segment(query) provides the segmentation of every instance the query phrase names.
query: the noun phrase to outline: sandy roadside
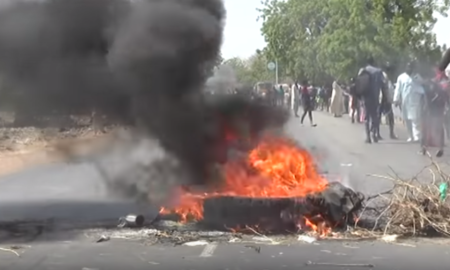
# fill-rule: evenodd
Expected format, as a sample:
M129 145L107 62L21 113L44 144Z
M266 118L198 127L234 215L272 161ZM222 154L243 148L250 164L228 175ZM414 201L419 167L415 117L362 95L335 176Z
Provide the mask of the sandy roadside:
M2 176L17 172L24 169L34 166L56 162L60 162L66 160L67 158L63 156L59 150L63 147L72 153L79 153L88 152L101 141L105 141L107 135L97 136L92 135L90 136L86 136L75 138L59 140L55 140L51 142L33 144L14 150L4 150L0 151L0 176Z
M56 156L50 154L50 149L42 149L22 150L18 151L8 152L0 152L0 176L1 176L16 172L26 168L41 164L56 162L57 160Z

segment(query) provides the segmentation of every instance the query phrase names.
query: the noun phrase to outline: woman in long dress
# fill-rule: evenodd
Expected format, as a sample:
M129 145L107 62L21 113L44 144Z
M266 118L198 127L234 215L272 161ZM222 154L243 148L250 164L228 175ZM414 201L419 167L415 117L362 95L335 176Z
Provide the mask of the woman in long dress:
M331 100L330 111L334 116L335 117L341 117L343 113L343 109L344 105L343 104L343 90L339 84L335 80L333 83L333 87Z
M444 153L445 137L445 131L444 127L445 123L445 111L449 104L448 85L448 80L443 80L439 81L435 80L433 83L429 83L422 100L421 115L422 124L421 125L422 129L421 146L421 153L425 155L429 147L438 147L436 154L437 157L441 157Z

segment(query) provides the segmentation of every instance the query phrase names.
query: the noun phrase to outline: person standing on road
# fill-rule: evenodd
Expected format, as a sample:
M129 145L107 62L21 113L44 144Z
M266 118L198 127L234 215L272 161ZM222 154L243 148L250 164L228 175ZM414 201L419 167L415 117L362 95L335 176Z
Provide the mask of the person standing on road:
M366 136L366 143L372 143L372 139L376 144L380 138L379 137L380 120L378 114L380 103L380 94L385 95L386 88L384 84L382 70L375 66L374 58L370 57L367 61L367 65L359 71L358 75L355 82L355 91L359 97L360 96L363 101L364 107L365 124Z
M295 117L299 117L298 112L299 107L300 95L298 85L296 81L292 86L291 89L291 109L294 111Z
M397 137L395 134L394 129L395 121L394 123L394 118L393 105L392 107L394 92L394 87L388 77L387 73L383 71L383 75L384 83L386 86L387 94L385 95L381 95L381 99L379 111L379 121L380 123L383 116L384 114L386 117L387 123L389 127L390 137L390 138L395 140ZM382 138L379 130L378 128L378 132L377 136L380 141ZM385 70L388 71L389 67Z
M287 108L291 107L291 98L290 87L289 85L285 85L284 88L284 106L289 107Z
M336 80L335 82L334 80L332 87L333 88L332 92L330 110L334 117L342 117L344 104L343 103L343 90Z
M436 80L427 84L424 95L421 114L421 122L422 132L421 141L421 154L425 155L428 147L439 147L435 157L441 157L444 153L445 137L444 133L445 119L445 110L449 103L448 85L446 80Z
M316 110L317 108L317 102L318 90L315 86L311 85L309 90L310 92L311 97L311 101L312 111Z
M313 127L317 126L313 121L312 110L313 112L313 103L311 94L310 90L308 86L308 82L304 81L301 87L301 94L300 92L302 102L303 112L301 119L301 124L303 124L305 116L308 115L310 122L311 126Z
M350 96L350 110L351 122L354 123L355 123L355 116L356 118L358 123L360 123L360 111L361 113L360 106L359 97L356 95L355 90L355 79L351 77L350 82L349 90Z
M349 86L345 85L346 86L342 87L343 91L343 96L344 110L344 114L350 114L350 99L351 95L350 94L350 90Z
M407 127L408 137L407 142L419 142L420 138L420 123L421 101L424 94L424 90L422 86L422 80L419 74L414 75L414 71L415 67L413 63L408 63L405 72L400 75L397 80L394 96L394 104L402 109L402 115Z
M318 95L319 99L318 106L321 111L327 110L328 109L327 104L327 93L325 87L324 88L323 86L318 88Z
M281 83L278 87L277 96L277 105L279 106L283 106L284 102L284 89L282 84Z

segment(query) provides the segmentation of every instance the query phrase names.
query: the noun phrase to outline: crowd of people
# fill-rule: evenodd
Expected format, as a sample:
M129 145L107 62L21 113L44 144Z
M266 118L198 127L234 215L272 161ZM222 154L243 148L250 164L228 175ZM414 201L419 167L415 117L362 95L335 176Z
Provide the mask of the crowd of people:
M345 114L349 114L351 123L364 123L366 137L365 142L370 144L378 142L383 139L380 129L381 120L384 116L389 127L389 138L398 139L395 133L395 125L394 108L398 108L401 113L401 120L406 126L408 136L407 142L420 144L420 154L427 154L429 147L437 147L436 157L441 157L444 152L445 138L450 139L450 105L449 100L450 82L445 72L446 64L441 64L436 75L428 78L419 72L417 63L411 62L403 67L403 71L395 81L391 81L387 74L391 71L389 65L382 67L377 66L373 58L369 58L366 65L360 69L358 74L346 83L342 83L336 80L329 87L325 86L319 87L311 84L306 80L288 85L282 85L276 86L279 98L277 102L291 108L295 116L300 118L300 123L303 124L307 116L311 126L316 127L313 116L315 110L327 111L335 117L341 117ZM302 114L298 114L301 106Z

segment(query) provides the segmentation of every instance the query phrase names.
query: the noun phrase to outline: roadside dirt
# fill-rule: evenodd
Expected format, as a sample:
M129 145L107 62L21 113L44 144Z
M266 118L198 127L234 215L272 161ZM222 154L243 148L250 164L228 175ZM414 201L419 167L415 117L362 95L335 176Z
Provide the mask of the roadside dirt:
M70 151L85 151L94 143L106 136L105 134L97 134L90 128L80 128L61 130L54 128L41 129L33 128L0 128L0 176L13 173L26 168L42 164L46 164L54 162L63 161L65 157L61 155L57 149L61 147L70 148Z

